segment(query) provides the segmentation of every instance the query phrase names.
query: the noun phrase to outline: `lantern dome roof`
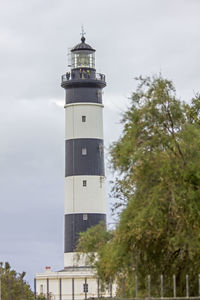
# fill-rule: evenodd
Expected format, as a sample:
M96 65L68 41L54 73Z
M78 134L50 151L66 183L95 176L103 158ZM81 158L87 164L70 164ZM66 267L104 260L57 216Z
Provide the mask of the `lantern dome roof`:
M95 52L93 51L97 51L90 46L90 45L85 43L85 38L83 35L81 38L81 43L78 44L72 48L71 52L73 52L79 50L89 50Z

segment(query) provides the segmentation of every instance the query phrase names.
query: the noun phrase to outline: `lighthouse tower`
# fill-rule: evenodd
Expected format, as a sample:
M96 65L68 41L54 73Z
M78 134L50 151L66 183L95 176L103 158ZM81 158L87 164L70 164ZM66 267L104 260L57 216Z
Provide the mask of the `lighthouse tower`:
M105 180L104 161L103 124L103 118L102 89L106 86L104 74L96 74L95 63L95 50L89 45L85 43L85 37L82 35L81 42L71 50L71 71L62 76L61 86L65 89L65 212L64 257L64 267L71 267L76 265L76 261L74 253L77 242L80 232L86 231L89 227L97 225L100 222L106 222ZM83 260L80 264L84 264Z
M94 268L87 266L85 262L84 255L80 255L81 259L77 262L76 247L80 232L84 232L89 228L102 222L106 223L105 177L104 164L103 120L102 91L106 84L104 75L96 73L95 64L95 49L86 43L84 35L82 34L81 42L71 50L71 64L70 69L66 74L62 76L61 85L65 90L65 180L64 245L64 269L57 271L52 271L48 265L44 273L37 273L34 282L34 287L35 295L44 295L47 299L62 300L77 300L112 295L113 291L112 284L109 290L104 290Z

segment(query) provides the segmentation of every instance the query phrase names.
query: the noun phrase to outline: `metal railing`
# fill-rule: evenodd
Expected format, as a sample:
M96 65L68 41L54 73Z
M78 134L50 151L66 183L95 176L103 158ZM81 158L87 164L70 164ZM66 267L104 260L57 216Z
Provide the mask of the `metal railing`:
M155 285L152 285L151 279L151 275L147 275L147 281L146 283L142 282L145 284L146 288L146 293L143 289L142 294L144 295L145 293L145 296L141 296L141 292L139 289L139 284L137 274L135 277L134 286L133 286L135 293L135 297L131 298L132 297L126 297L126 295L125 282L122 282L122 297L118 298L119 297L115 297L115 300L120 299L126 300L124 299L133 300L185 300L190 300L188 299L197 300L195 299L200 300L200 274L199 274L196 281L198 289L197 294L199 295L194 296L190 296L190 292L189 275L185 275L185 295L177 295L177 291L179 287L177 284L176 275L172 275L174 276L170 279L171 284L173 285L169 286L169 282L166 277L166 281L168 281L168 285L167 290L165 286L164 276L160 274L160 278L159 281L161 282L157 282L156 288L157 292L157 296L153 295L152 289L153 290L155 291ZM166 294L171 294L170 296L166 296Z
M74 75L70 72L67 73L63 75L62 74L61 81L62 83L66 82L70 80L80 80L78 79L85 80L91 79L93 80L97 80L105 82L105 75L101 73L97 73L96 72L95 77L90 75L91 74L85 73L80 73L80 77L79 78L72 76Z

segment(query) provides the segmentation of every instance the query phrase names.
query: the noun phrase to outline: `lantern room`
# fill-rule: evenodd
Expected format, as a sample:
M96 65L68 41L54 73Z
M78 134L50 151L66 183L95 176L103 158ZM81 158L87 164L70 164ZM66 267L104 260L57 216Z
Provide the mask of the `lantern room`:
M74 47L71 51L71 67L72 69L79 68L90 68L95 69L95 49L94 49L89 45L85 43L85 38L86 37L82 36L81 41L81 43L80 43Z

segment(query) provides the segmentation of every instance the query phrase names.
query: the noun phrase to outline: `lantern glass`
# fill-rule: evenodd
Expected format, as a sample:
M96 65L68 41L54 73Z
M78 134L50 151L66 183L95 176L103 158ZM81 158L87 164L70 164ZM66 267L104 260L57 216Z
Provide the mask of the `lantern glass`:
M72 52L71 57L71 67L74 68L84 68L82 67L91 68L95 68L95 53L88 50L78 50L80 51L76 51Z

